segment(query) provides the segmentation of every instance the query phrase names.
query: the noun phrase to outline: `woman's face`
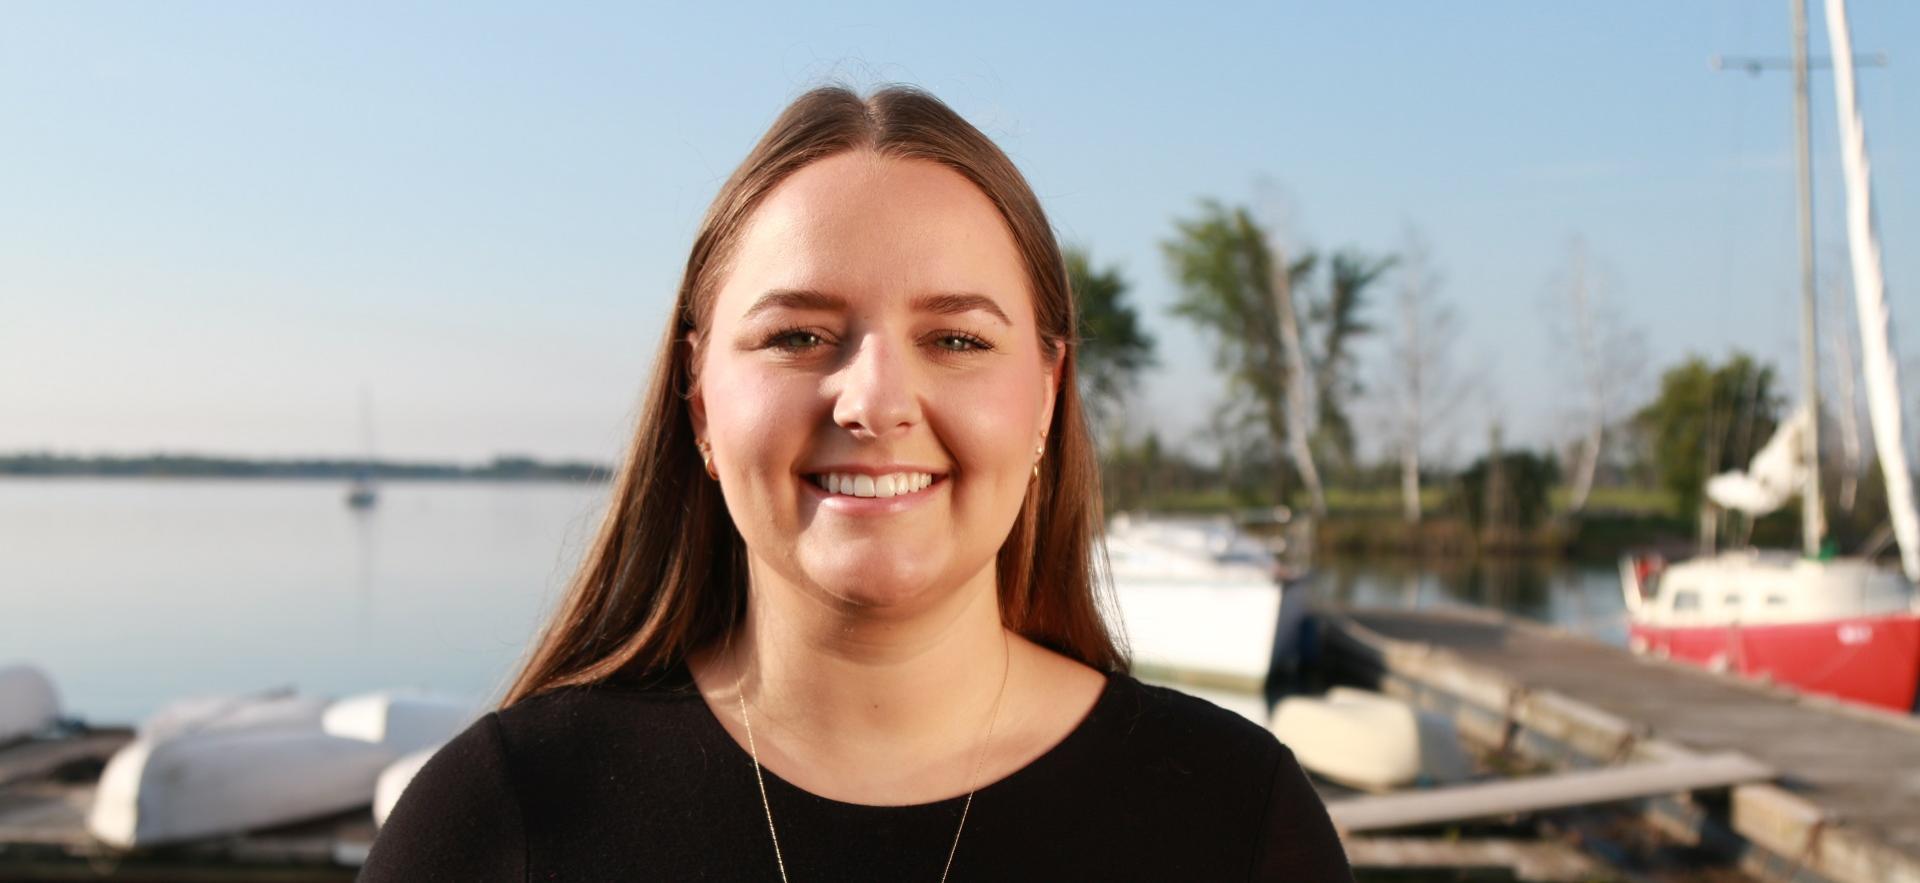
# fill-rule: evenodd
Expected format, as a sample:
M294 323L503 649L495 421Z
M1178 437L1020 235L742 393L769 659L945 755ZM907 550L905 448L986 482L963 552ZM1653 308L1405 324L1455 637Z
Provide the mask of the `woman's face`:
M1021 506L1054 403L1056 369L1042 354L1029 283L1010 231L989 199L966 179L938 164L855 151L810 163L776 188L749 219L699 346L692 410L696 434L709 440L725 501L758 569L838 606L909 610L933 602L989 570Z

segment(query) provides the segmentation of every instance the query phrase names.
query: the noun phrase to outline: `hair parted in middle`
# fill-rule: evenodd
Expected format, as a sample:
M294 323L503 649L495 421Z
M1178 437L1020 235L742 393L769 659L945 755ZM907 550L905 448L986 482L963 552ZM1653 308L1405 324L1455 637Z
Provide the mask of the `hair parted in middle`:
M1096 576L1103 517L1096 456L1079 392L1076 366L1078 317L1059 246L1036 196L1014 164L990 139L936 98L913 87L888 86L865 98L842 86L809 90L789 105L721 188L697 231L632 442L597 537L499 707L560 687L595 683L620 671L661 671L729 633L743 618L748 598L746 550L717 485L707 480L694 435L688 399L716 297L747 224L770 192L799 169L830 156L863 149L889 158L934 162L963 176L988 197L1008 226L1026 270L1044 360L1059 360L1057 401L1045 439L1046 471L1032 485L995 561L1002 623L1027 638L1102 671L1124 671L1128 661L1101 613L1111 607Z

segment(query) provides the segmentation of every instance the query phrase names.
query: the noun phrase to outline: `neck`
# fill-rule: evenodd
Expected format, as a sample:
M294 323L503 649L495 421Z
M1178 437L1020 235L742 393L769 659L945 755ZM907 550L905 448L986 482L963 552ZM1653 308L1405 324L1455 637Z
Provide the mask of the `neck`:
M790 753L866 755L904 752L941 754L978 743L1006 672L1009 637L1000 620L994 571L990 567L938 601L909 611L856 608L781 583L766 568L755 567L748 616L728 643L708 658L714 686L730 698L741 693L753 710L755 728L774 736Z

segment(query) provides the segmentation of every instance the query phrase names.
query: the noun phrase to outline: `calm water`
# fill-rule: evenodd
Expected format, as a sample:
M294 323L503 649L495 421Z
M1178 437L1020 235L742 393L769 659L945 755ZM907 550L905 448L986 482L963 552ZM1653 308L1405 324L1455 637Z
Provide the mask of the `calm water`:
M1327 597L1359 605L1427 608L1464 607L1493 608L1556 626L1623 647L1628 639L1627 615L1617 568L1609 564L1581 564L1536 560L1511 560L1484 562L1388 560L1322 561L1314 577L1312 590Z
M609 485L426 483L385 485L377 509L357 513L344 506L345 485L317 481L95 480L0 480L0 662L31 660L53 675L68 713L101 723L132 723L172 697L284 686L329 696L395 686L424 687L480 703L496 695L564 584L596 525ZM1380 562L1334 562L1324 566L1314 590L1363 604L1494 605L1621 642L1625 628L1617 581L1610 569L1536 566L1426 568Z

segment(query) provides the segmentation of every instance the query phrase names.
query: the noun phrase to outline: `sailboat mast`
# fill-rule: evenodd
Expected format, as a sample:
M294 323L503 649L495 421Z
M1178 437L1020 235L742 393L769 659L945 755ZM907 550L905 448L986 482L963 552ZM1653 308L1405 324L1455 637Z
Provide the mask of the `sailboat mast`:
M1889 517L1901 555L1902 568L1909 581L1920 581L1920 511L1916 511L1912 474L1907 461L1898 362L1893 353L1891 317L1885 295L1886 280L1871 199L1870 164L1866 153L1865 132L1856 89L1850 29L1844 0L1826 0L1827 30L1835 55L1835 86L1840 148L1845 183L1848 241L1862 349L1862 364L1874 437L1886 489Z
M1790 0L1793 23L1795 110L1801 278L1801 366L1802 398L1808 413L1809 424L1803 437L1806 462L1802 520L1804 553L1810 556L1818 554L1825 532L1820 482L1819 432L1820 414L1819 383L1817 361L1816 298L1813 235L1807 42L1807 18L1804 0Z
M370 478L372 473L374 456L374 442L369 391L366 386L362 385L359 391L359 401L361 413L361 425L365 455L362 472L366 477Z

